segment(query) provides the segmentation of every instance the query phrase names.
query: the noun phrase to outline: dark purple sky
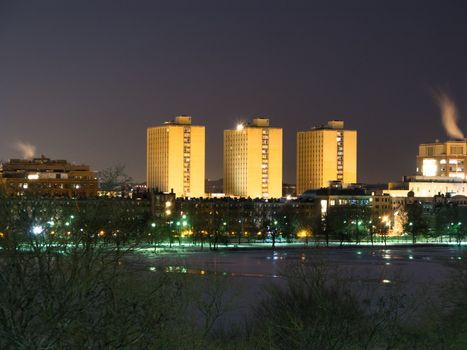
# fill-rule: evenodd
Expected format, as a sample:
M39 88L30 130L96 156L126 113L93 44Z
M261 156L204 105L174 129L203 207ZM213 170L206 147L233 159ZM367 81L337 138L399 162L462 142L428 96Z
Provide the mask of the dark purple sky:
M72 0L42 1L0 0L0 160L20 156L12 145L19 140L36 145L39 154L86 163L98 170L120 162L126 164L128 172L137 180L145 179L146 127L159 124L178 114L192 114L196 123L206 125L207 178L222 177L222 130L233 127L237 121L260 115L269 117L273 125L284 127L284 181L295 182L295 133L332 118L344 119L348 127L358 130L359 151L358 178L364 182L382 182L397 179L414 171L418 143L446 138L440 123L439 111L431 96L432 88L444 88L458 104L461 116L460 127L467 132L467 4L466 0L438 1L311 1L193 1L98 1Z

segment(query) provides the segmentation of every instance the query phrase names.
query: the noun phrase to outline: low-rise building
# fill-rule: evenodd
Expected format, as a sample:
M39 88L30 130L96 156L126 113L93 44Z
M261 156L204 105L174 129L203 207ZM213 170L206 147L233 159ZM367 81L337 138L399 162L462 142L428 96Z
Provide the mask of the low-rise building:
M41 158L27 159L13 159L1 165L0 174L0 184L3 191L7 196L21 196L25 195L32 196L64 197L73 198L88 198L97 196L98 183L96 171L91 171L89 165L81 165L69 163L65 160L53 160L43 156Z
M433 143L421 144L419 147L419 153L417 156L417 175L422 175L428 177L449 177L464 180L466 179L467 169L464 167L467 160L467 140L451 140L444 142L437 141Z
M436 195L448 195L452 196L457 195L467 195L467 181L458 178L442 176L405 176L402 182L390 182L388 185L388 189L383 192L393 197L406 197L409 192L413 192L414 197L432 197Z

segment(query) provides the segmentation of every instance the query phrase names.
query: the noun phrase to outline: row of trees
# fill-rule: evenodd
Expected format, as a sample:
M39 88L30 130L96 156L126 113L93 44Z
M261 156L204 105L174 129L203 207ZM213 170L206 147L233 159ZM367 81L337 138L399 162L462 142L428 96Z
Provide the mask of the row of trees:
M386 243L390 234L403 236L414 244L422 240L454 242L460 244L467 234L467 209L451 202L439 202L427 205L417 201L409 203L392 217L388 216L380 216L368 206L358 205L342 205L328 206L324 212L317 204L306 206L298 206L293 203L284 203L278 206L256 206L248 201L233 205L227 205L223 207L201 206L195 202L184 206L181 210L175 210L176 214L169 217L160 216L158 227L165 227L167 234L180 238L182 232L188 232L185 237L189 237L194 243L203 245L206 240L215 249L218 244L267 241L274 247L277 240L291 242L300 239L307 244L311 241L328 245L332 242L348 243L377 242ZM181 222L187 222L188 230L185 225L177 226ZM398 231L394 228L399 225Z
M291 242L300 239L307 243L311 241L315 243L328 245L332 242L359 244L363 242L375 243L380 242L386 243L390 234L394 232L394 220L398 220L403 232L398 233L414 244L422 240L431 241L435 240L461 243L467 233L467 210L452 203L438 203L433 206L425 207L421 202L413 202L397 212L395 219L388 216L380 216L374 212L367 206L349 205L328 207L325 213L315 206L311 206L305 210L296 208L293 204L285 204L279 207L263 208L259 211L240 205L220 209L204 208L186 208L182 215L188 219L190 229L189 235L195 244L202 244L207 239L214 248L220 243L269 241L274 247L277 240ZM178 221L186 220L176 216L172 219ZM166 218L162 218L160 225L164 225Z
M23 198L2 198L0 202L0 237L13 234L17 237L35 235L46 235L57 240L67 239L71 236L80 236L84 245L94 242L112 242L120 246L129 242L138 243L147 243L156 245L164 243L174 244L185 242L216 249L223 244L239 244L255 242L268 242L274 248L278 241L294 242L300 240L307 244L311 241L315 243L328 245L332 242L351 242L357 244L365 241L373 243L379 240L385 242L393 224L388 217L376 217L368 206L329 206L325 212L313 205L299 207L292 203L267 206L256 206L252 203L246 202L237 205L213 206L201 206L195 202L191 203L184 203L183 207L178 204L167 214L152 216L147 201L97 199L93 200L55 200ZM466 234L467 211L451 203L439 203L426 209L419 201L406 205L405 211L400 210L397 215L406 237L411 239L414 244L424 239L432 241L436 239L461 243Z
M436 239L443 240L447 239L450 242L454 241L460 244L467 234L467 209L459 206L455 203L449 202L442 202L436 203L432 206L425 208L421 202L416 201L407 205L405 211L401 213L404 231L411 237L414 244L421 239Z

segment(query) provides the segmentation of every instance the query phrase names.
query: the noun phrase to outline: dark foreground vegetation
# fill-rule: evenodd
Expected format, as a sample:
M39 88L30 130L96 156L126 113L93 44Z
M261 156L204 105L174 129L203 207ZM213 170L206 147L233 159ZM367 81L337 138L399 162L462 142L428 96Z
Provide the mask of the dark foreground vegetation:
M1 239L0 266L0 349L463 349L467 348L467 272L461 268L435 303L421 297L416 299L400 294L399 288L385 288L383 293L376 287L369 287L359 281L348 280L336 274L323 263L302 262L290 266L285 273L288 277L284 285L270 285L262 302L257 305L251 317L242 321L225 322L235 294L228 278L152 272L139 270L125 263L125 253L112 242L106 245L86 244L78 240L69 240L58 243L40 235L20 240L12 234Z
M229 277L166 273L141 269L127 263L125 255L142 242L156 246L173 232L148 216L146 210L139 214L130 208L97 201L88 203L70 202L57 206L48 201L0 201L0 349L467 349L467 269L463 265L433 301L424 296L415 297L403 295L397 284L390 288L383 288L347 278L328 268L326 263L311 263L307 260L290 266L284 273L287 277L285 283L271 285L247 319L229 318L229 310L239 304L235 299L235 287ZM200 223L192 222L189 228L195 232ZM211 221L220 227L226 226L222 220ZM217 236L209 233L209 241Z

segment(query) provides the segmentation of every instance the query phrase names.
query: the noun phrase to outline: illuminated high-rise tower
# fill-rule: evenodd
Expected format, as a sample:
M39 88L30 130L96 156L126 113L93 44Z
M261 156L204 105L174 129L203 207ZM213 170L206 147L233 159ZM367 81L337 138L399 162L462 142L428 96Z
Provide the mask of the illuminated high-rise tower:
M357 132L354 130L344 130L344 121L332 120L325 125L313 128L308 131L302 131L297 133L297 193L298 195L309 189L316 189L329 186L330 182L335 181L339 181L345 184L355 183L357 180Z
M174 121L165 123L161 126L151 127L147 129L147 183L148 189L157 189L163 192L169 192L173 190L177 197L203 197L205 194L204 186L205 182L205 127L192 125L191 117L187 116L177 116Z
M224 191L226 195L231 196L259 198L278 198L282 196L282 128L273 128L269 126L269 119L261 118L256 118L247 124L240 124L234 129L224 131Z

